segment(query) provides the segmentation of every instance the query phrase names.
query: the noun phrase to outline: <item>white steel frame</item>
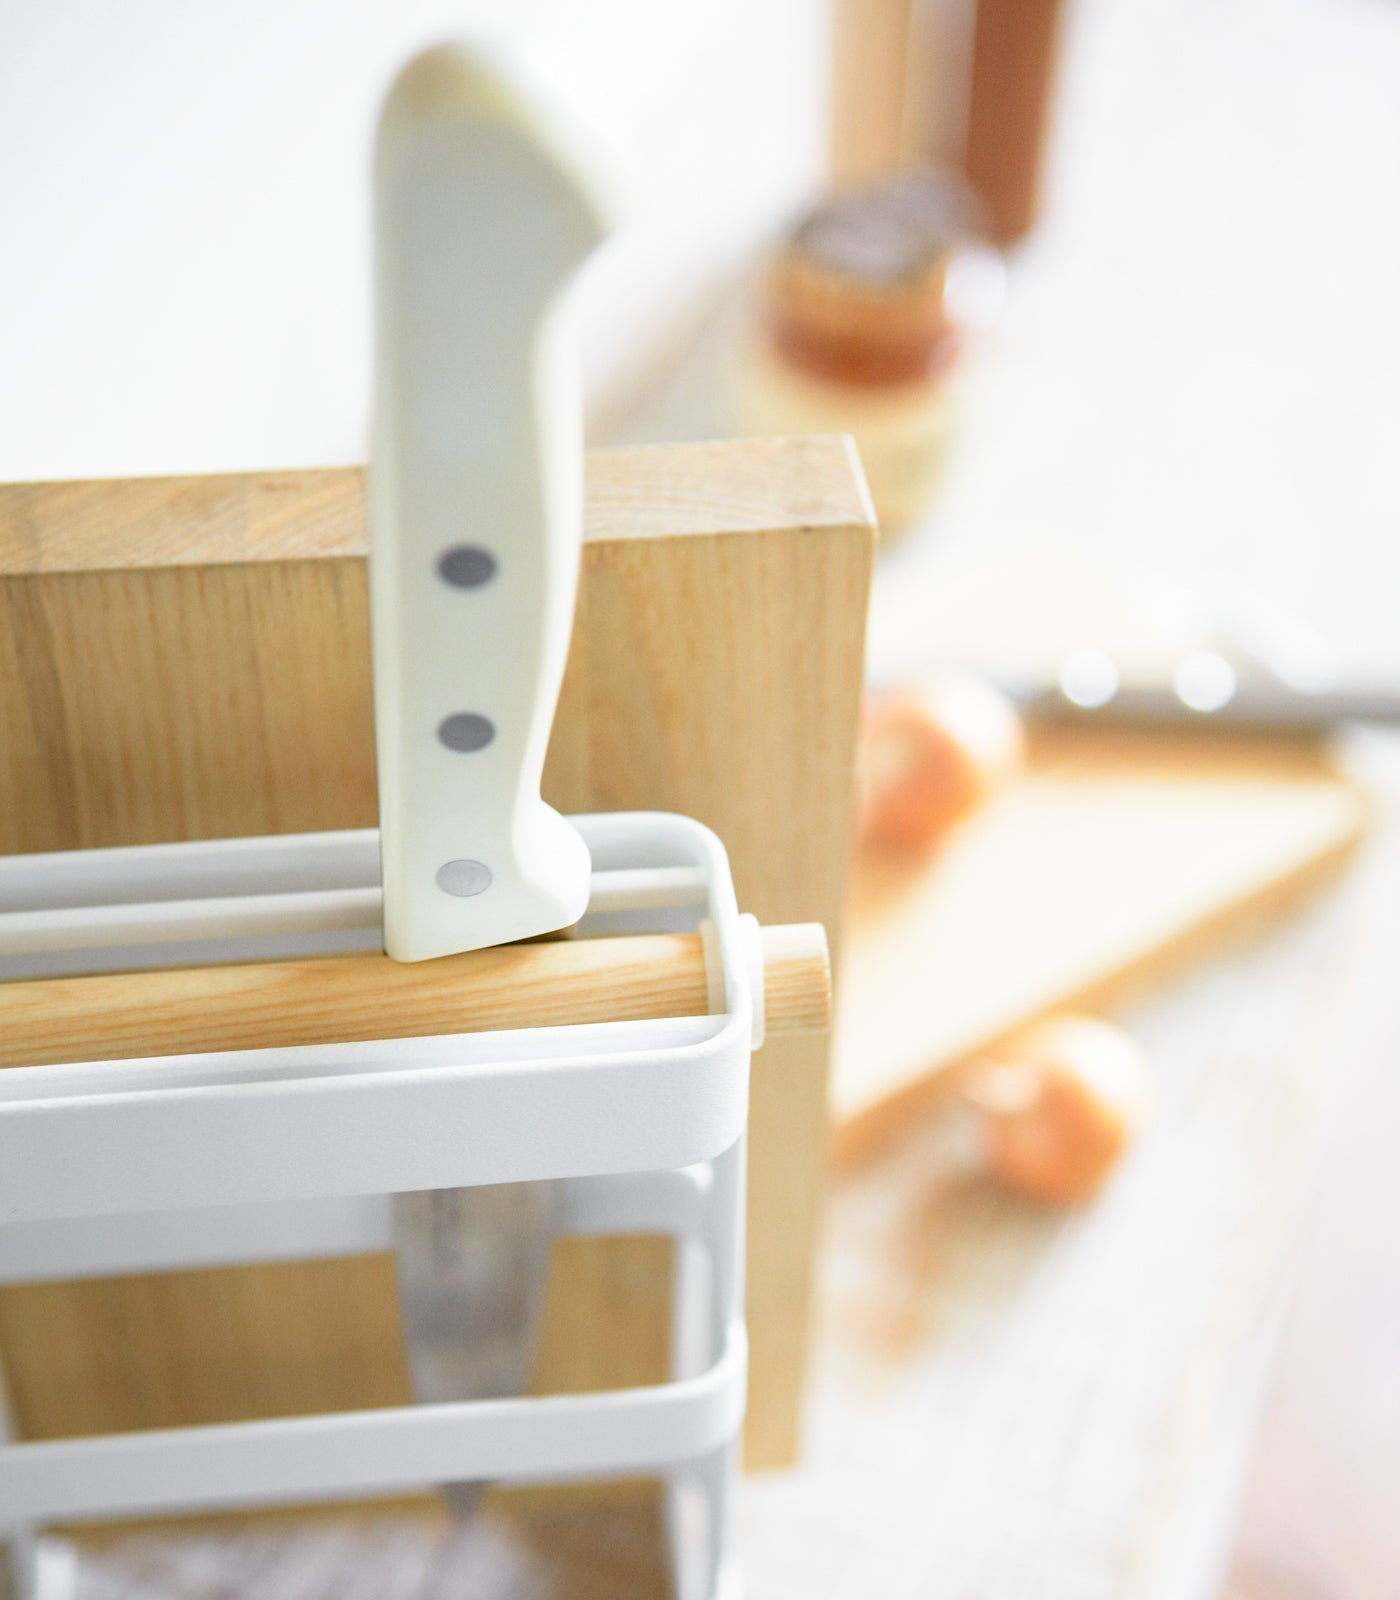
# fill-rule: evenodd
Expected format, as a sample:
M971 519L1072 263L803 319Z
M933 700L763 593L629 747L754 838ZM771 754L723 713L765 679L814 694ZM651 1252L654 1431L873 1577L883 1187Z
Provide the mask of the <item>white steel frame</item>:
M0 1283L383 1251L391 1242L389 1196L398 1191L527 1180L556 1182L561 1234L668 1233L679 1242L672 1378L659 1385L610 1392L471 1401L42 1442L0 1442L0 1539L9 1539L19 1594L33 1600L45 1584L43 1523L354 1497L478 1479L512 1482L657 1475L668 1485L680 1593L701 1600L738 1595L732 1510L748 1361L742 1304L745 1134L750 1053L762 1039L762 961L754 919L739 915L723 847L693 820L657 813L574 818L594 857L592 900L581 931L700 926L706 937L711 1016L12 1069L0 1073ZM0 869L0 976L39 975L377 946L377 839L364 831L9 858Z

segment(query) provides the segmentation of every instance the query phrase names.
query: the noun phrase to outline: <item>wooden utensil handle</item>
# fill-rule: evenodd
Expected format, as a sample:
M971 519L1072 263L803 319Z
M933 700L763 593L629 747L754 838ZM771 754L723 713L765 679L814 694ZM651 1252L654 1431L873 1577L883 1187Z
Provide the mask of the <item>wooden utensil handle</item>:
M504 946L408 965L379 954L0 983L0 1067L116 1059L706 1014L710 1010L704 949L699 934L649 934ZM823 1030L830 1019L830 973L825 930L815 922L762 928L768 1034Z

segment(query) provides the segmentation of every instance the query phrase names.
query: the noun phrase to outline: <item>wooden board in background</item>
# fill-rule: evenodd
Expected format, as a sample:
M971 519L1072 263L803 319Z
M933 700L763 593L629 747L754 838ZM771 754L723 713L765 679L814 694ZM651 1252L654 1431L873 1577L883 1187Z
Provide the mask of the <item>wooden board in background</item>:
M375 822L362 477L356 470L0 488L0 853L362 826ZM851 449L841 440L790 440L612 452L591 455L578 619L546 776L546 796L564 811L663 808L694 814L726 839L742 904L765 921L818 920L839 933L848 864L852 754L873 538L867 497ZM409 1397L388 1256L0 1290L0 1350L21 1431L41 1436L400 1403ZM796 1444L812 1261L823 1177L827 1046L819 1039L780 1039L765 1048L755 1075L751 1132L749 1461L766 1466L790 1460ZM670 1247L657 1240L570 1241L558 1254L537 1387L563 1390L647 1381L665 1369L669 1319Z
M854 1160L882 1147L920 1106L948 1093L965 1058L1038 1015L1070 1005L1098 1005L1183 959L1200 956L1252 919L1278 914L1346 857L1368 824L1368 799L1322 744L1305 739L1150 732L1042 730L1033 738L1026 776L966 823L924 867L888 860L861 863L841 989L832 1094L838 1156ZM1202 639L1168 606L1155 615L1126 588L1064 551L1021 551L907 585L874 617L874 659L907 664L922 650L1024 677L1050 673L1074 648L1104 648L1133 676L1149 677Z

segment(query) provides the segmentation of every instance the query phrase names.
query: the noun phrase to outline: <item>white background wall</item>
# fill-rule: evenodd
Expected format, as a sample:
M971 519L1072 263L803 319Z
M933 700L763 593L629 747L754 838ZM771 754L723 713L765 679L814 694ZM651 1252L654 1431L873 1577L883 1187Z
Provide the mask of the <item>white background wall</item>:
M585 285L586 371L594 393L616 382L709 281L743 255L819 181L825 136L827 21L825 0L244 0L0 0L0 480L328 464L363 459L368 387L368 151L375 106L396 66L419 45L478 26L542 41L607 108L628 166L628 224Z

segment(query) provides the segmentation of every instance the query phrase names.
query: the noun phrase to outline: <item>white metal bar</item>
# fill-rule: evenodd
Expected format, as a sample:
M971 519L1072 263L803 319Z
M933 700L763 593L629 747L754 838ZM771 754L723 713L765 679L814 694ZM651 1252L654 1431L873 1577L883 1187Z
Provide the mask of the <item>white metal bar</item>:
M382 895L376 886L360 887L322 887L288 892L227 894L198 899L161 899L52 907L0 912L0 955L13 956L77 950L97 950L168 942L281 936L292 937L355 930L378 933L382 915ZM707 886L704 872L694 867L621 869L592 874L588 914L703 904Z
M164 1212L75 1217L0 1225L0 1283L13 1284L76 1280L86 1277L173 1271L247 1263L329 1258L373 1253L391 1249L387 1196L362 1195L296 1202L195 1208Z
M146 944L325 933L378 927L382 896L373 888L341 888L277 894L235 895L199 900L174 900L65 907L0 914L0 954L9 956L137 946Z
M42 1098L0 1103L0 1221L448 1187L683 1166L712 1157L739 1137L747 1113L747 1019L672 1019L665 1032L686 1041L661 1050L617 1051L623 1023L606 1037L611 1051L588 1057L548 1056L556 1030L535 1030L533 1040L518 1035L514 1052L499 1051L493 1066L449 1064L100 1095ZM3 1080L51 1070L19 1067L0 1075Z
M78 850L0 857L0 907L8 911L36 911L143 901L289 893L321 889L376 887L379 880L378 830L363 829L166 843L154 845Z
M379 887L379 834L375 828L26 854L0 858L0 908L7 912L56 910L145 902ZM663 875L675 867L704 868L707 853L696 845L709 831L691 820L662 812L575 816L570 819L588 841L594 857L594 875L659 870Z
M556 1186L559 1232L566 1235L599 1236L641 1232L683 1238L704 1236L712 1187L711 1162L701 1162L684 1167L639 1173L623 1173L559 1180Z
M394 1248L390 1196L356 1195L307 1201L211 1207L164 1212L53 1219L0 1226L0 1284L34 1283L131 1273L162 1272L245 1263L329 1258L386 1252ZM705 1228L704 1207L711 1188L709 1164L672 1170L556 1180L557 1232L564 1237L631 1233L698 1238Z
M32 1540L27 1579L30 1586L28 1595L22 1591L19 1600L79 1600L79 1562L77 1547L69 1540L41 1534Z
M334 1498L409 1490L436 1483L487 1480L542 1482L573 1478L647 1475L707 1456L734 1438L743 1418L747 1349L743 1323L731 1323L720 1359L699 1377L657 1386L610 1392L432 1405L4 1446L0 1451L0 1503L16 1521L182 1512L205 1508Z
M691 867L655 867L598 871L593 874L587 915L699 905L704 904L708 886L707 877L702 869Z

